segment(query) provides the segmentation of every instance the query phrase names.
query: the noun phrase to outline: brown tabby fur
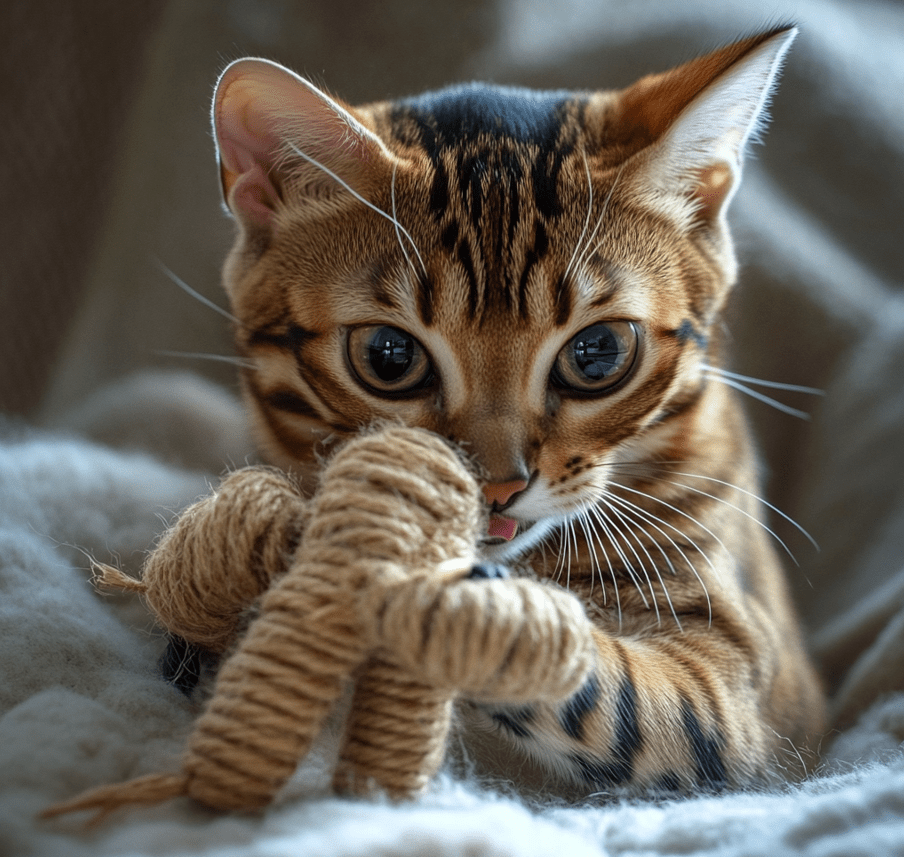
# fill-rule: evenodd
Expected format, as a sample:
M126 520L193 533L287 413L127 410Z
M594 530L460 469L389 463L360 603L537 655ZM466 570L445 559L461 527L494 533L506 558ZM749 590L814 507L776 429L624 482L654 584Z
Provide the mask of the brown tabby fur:
M557 777L586 793L616 787L677 789L718 788L766 780L787 765L787 751L814 742L821 726L822 697L807 659L773 543L763 527L751 438L735 393L703 367L721 365L720 313L737 274L724 211L737 182L744 143L752 131L791 33L780 29L739 42L665 74L647 77L623 92L551 94L530 129L493 113L449 118L435 97L348 108L271 63L241 60L223 74L214 107L224 194L241 230L225 269L247 402L266 458L314 483L321 445L383 418L423 427L461 443L490 486L521 479L530 484L501 509L525 531L510 545L487 542L486 555L566 586L582 598L596 629L600 658L594 676L577 696L556 706L472 706L471 717L499 741L516 745ZM598 396L577 393L551 381L552 362L575 334L597 321L633 321L640 335L634 369L624 381ZM433 364L429 383L398 395L379 394L358 379L346 354L347 331L366 325L390 325L415 337ZM668 135L696 104L709 110L691 145L726 111L705 105L724 80L739 88L724 103L740 103L746 86L753 106L701 156ZM533 540L528 525L552 515L546 537ZM479 103L486 89L459 94L459 103ZM734 73L751 69L752 84L732 84ZM599 517L573 518L590 505Z

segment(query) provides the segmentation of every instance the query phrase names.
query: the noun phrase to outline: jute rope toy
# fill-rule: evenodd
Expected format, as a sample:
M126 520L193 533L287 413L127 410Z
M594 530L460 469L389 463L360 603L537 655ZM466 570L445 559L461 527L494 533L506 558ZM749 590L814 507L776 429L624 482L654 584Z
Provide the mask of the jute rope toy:
M451 447L438 437L422 430L393 427L353 438L328 462L315 498L306 502L292 482L276 471L250 468L231 474L214 493L186 511L150 557L139 583L109 568L105 582L142 592L165 628L214 651L225 651L232 643L244 612L262 593L259 614L221 668L213 692L190 737L180 773L147 776L122 784L102 787L44 811L44 817L80 810L95 810L97 821L120 806L150 804L184 794L217 809L248 811L267 806L304 757L350 677L356 686L333 786L342 793L362 793L375 787L398 799L413 796L427 784L441 762L454 696L509 703L565 699L581 687L593 663L594 649L589 624L578 601L568 593L525 579L481 579L472 576L482 508L477 484Z

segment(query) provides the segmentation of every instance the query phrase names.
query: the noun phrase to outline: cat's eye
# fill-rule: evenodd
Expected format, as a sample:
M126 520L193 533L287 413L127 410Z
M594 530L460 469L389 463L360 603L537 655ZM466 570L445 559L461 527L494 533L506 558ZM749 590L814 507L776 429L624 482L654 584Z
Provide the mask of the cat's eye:
M347 343L348 360L355 373L363 384L379 393L392 394L408 393L426 386L432 376L432 368L426 351L412 335L400 329L386 325L356 327L349 332Z
M558 354L551 373L551 381L559 387L587 394L607 392L616 386L630 374L636 359L638 348L638 329L633 321L610 321L592 325L582 330L573 337Z

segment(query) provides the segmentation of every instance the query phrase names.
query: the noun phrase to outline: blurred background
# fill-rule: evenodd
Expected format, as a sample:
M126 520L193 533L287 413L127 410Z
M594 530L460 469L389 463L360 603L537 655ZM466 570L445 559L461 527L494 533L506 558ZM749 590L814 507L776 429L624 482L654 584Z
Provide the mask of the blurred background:
M814 529L823 544L823 560L807 557L794 581L815 625L828 619L849 595L813 584L813 578L844 574L862 546L858 531L897 523L890 512L904 473L902 312L904 176L904 5L890 0L792 0L768 7L745 0L461 0L454 2L331 0L6 0L0 7L3 127L0 152L0 411L31 423L66 427L73 408L111 383L142 369L197 373L234 390L234 368L211 360L172 357L167 352L230 355L229 322L177 287L155 260L209 299L225 306L218 273L234 229L221 207L208 112L217 73L231 60L250 54L278 60L352 103L403 95L464 79L574 88L622 87L644 73L665 69L743 35L791 20L802 26L774 102L766 145L753 151L732 214L743 274L728 321L736 370L768 379L825 388L824 400L775 394L815 417L804 421L752 401L749 409L766 448L771 497ZM892 560L876 560L874 577L881 580ZM888 557L900 557L901 537L888 542ZM874 480L849 490L851 472Z

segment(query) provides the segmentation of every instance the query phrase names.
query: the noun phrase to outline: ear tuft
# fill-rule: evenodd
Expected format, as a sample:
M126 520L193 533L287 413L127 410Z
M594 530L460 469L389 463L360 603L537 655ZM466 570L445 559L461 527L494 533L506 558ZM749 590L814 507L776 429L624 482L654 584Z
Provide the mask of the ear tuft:
M275 213L290 195L321 195L335 192L340 185L319 164L350 186L359 185L383 147L381 141L359 121L348 107L329 97L308 81L276 63L261 59L242 59L227 66L217 85L212 108L212 123L217 144L222 191L227 206L243 225L272 230Z

